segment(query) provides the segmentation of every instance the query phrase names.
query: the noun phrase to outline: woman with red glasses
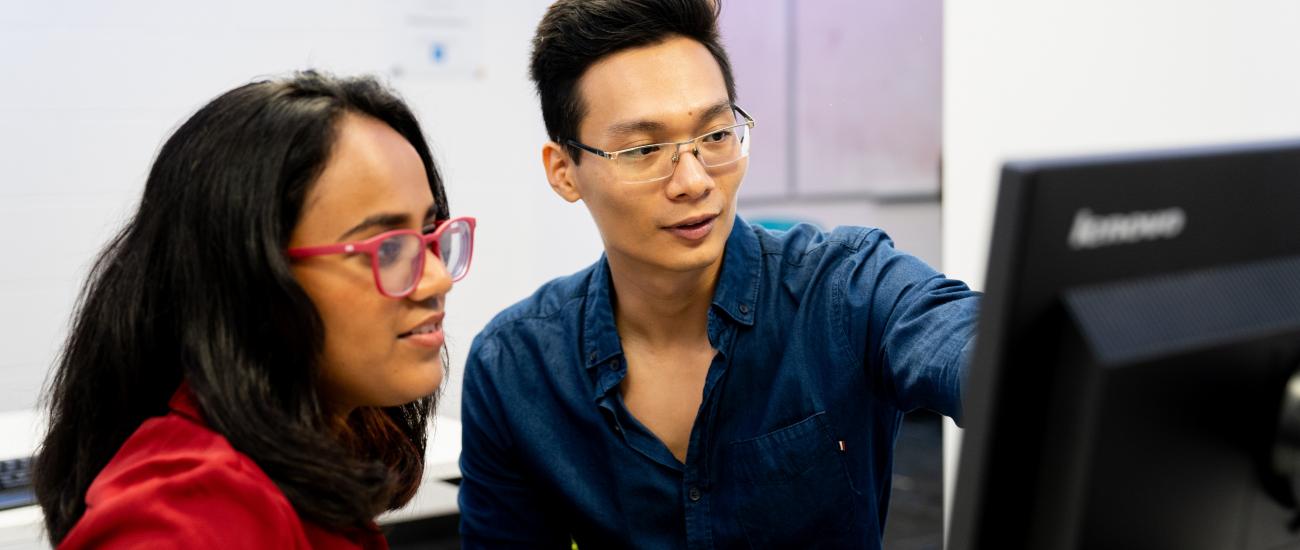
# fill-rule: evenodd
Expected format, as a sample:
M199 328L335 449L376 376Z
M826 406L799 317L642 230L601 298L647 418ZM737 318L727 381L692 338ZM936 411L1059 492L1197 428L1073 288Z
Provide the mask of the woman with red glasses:
M163 146L149 174L138 211L95 263L49 388L50 427L35 462L35 487L52 543L62 547L385 548L373 518L410 500L421 480L426 428L446 367L442 328L446 295L469 268L475 224L472 218L451 218L442 182L417 121L399 98L369 78L342 79L311 72L241 86L216 98L186 121Z

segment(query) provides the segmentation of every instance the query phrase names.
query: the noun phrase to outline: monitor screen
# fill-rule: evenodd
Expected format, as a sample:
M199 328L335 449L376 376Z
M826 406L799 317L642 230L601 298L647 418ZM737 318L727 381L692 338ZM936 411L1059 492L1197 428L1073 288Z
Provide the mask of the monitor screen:
M1300 534L1293 473L1300 470L1294 423L1300 395L1288 396L1287 385L1300 367L1300 145L1300 141L1006 164L1001 179L980 329L965 388L965 428L948 542L951 549L1300 549Z

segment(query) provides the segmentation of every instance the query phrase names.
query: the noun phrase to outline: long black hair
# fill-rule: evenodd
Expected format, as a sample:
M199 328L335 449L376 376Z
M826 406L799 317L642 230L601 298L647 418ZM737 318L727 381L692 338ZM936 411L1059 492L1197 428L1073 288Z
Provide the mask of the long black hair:
M432 397L399 407L359 409L349 417L347 430L333 428L316 390L317 365L324 341L323 324L312 302L293 277L285 252L308 191L329 158L340 117L349 111L381 120L407 139L421 156L440 220L449 215L443 184L414 115L397 96L371 78L341 78L305 71L289 77L251 83L222 94L195 113L164 143L150 171L137 213L103 250L81 295L69 334L46 391L50 427L34 463L35 489L52 543L58 544L84 513L87 488L123 443L146 418L167 414L169 399L183 380L189 384L209 425L250 458L277 484L303 518L337 530L363 526L384 510L402 505L413 496L422 476L426 426L435 402Z

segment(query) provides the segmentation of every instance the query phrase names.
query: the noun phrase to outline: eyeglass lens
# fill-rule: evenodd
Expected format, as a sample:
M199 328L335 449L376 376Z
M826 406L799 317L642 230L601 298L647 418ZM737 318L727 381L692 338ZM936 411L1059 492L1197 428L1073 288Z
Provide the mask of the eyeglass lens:
M472 248L472 235L468 224L458 220L444 230L439 239L438 243L440 255L452 280L457 281L466 274L469 266L470 252Z
M618 157L623 179L634 182L649 181L669 177L675 169L676 156L672 146L650 146L631 151ZM735 162L745 155L749 131L748 126L742 124L737 126L721 129L697 139L699 160L707 168L721 167ZM693 153L691 144L683 144L679 150L681 155Z
M374 260L382 290L388 295L399 296L409 293L423 273L424 259L423 239L413 234L405 233L391 236L381 242ZM438 257L442 260L452 280L459 280L467 273L472 245L472 235L468 223L456 219L450 226L443 228L437 244Z

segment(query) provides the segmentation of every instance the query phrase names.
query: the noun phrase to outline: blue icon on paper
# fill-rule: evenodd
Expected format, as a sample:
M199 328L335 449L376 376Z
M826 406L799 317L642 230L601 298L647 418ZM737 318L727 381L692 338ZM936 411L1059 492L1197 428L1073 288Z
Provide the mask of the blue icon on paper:
M432 47L432 52L431 52L434 63L443 63L445 55L445 51L444 47L442 43L434 43Z

